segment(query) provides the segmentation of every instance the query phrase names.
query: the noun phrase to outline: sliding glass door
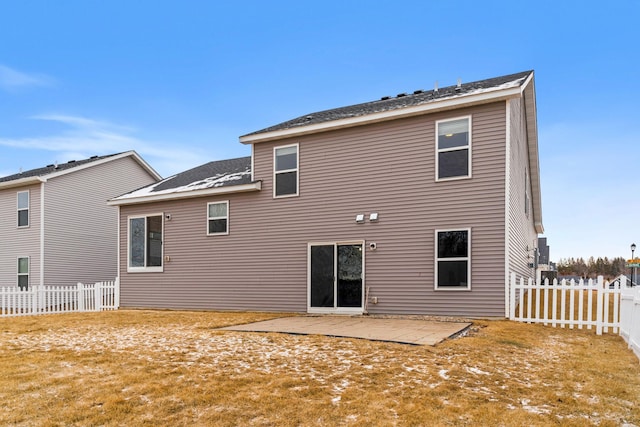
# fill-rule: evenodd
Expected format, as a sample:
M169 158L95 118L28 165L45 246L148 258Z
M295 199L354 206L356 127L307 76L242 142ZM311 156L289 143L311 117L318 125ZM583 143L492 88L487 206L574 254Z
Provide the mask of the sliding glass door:
M309 312L362 312L364 283L363 276L364 265L363 252L363 243L343 243L309 244Z

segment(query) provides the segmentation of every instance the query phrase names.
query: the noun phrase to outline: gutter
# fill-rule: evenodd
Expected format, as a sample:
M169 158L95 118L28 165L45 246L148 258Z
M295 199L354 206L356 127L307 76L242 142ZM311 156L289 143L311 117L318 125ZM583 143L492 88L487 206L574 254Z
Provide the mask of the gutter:
M0 182L0 189L6 189L18 187L35 184L43 183L47 181L47 179L39 176L28 177L22 178L15 180Z

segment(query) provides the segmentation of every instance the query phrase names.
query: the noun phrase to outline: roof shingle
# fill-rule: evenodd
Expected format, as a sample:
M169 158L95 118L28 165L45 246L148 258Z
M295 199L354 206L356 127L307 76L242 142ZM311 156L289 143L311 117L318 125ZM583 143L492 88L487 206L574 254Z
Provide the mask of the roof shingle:
M118 200L127 199L165 194L183 193L191 191L247 184L252 183L251 176L251 157L238 158L218 161L213 161L182 172L158 182L133 191L115 198L114 200Z
M514 87L522 85L533 71L526 71L518 73L468 83L440 88L428 91L416 91L411 94L400 94L395 97L384 97L379 100L307 114L245 135L246 136L288 129L348 118L356 117L430 103L449 98L460 97L480 92Z
M67 170L89 163L115 156L123 153L117 153L103 156L93 156L87 159L79 160L72 160L65 163L55 164L51 164L44 167L33 169L10 175L4 177L0 177L0 182L5 182L32 177L40 177Z

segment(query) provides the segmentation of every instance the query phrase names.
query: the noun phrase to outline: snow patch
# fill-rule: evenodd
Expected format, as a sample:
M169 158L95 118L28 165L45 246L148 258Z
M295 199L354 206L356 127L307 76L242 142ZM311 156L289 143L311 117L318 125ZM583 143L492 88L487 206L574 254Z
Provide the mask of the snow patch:
M551 411L548 405L535 406L529 405L530 401L529 399L522 399L520 402L523 409L527 411L528 412L535 414L549 414Z
M182 186L156 191L155 190L158 186L174 178L175 175L157 183L118 197L113 200L121 200L142 197L186 192L219 187L226 185L231 182L240 180L247 176L251 175L251 169L247 169L244 171L228 174L218 174L203 180L199 180Z
M467 367L465 368L467 372L479 375L490 375L490 373L479 369L474 367Z

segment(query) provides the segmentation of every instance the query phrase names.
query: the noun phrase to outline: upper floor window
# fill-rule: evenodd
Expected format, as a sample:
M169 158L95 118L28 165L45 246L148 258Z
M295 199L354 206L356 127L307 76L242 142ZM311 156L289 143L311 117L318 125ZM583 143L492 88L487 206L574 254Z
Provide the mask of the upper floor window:
M299 180L298 175L298 165L299 161L298 154L298 144L283 146L274 148L274 197L278 197L297 196Z
M459 230L436 230L436 289L470 289L470 229L463 229Z
M208 203L207 207L208 219L208 228L207 235L225 235L229 233L228 226L228 212L229 202L225 200L224 202Z
M451 120L436 121L437 156L436 161L436 180L442 180L460 178L466 178L471 176L471 117L464 117Z
M17 193L17 221L18 227L29 227L29 191L23 191Z
M129 217L129 233L128 272L143 271L162 271L163 249L162 250L163 240L163 216L159 215L135 217Z
M18 286L20 290L27 290L29 285L29 257L18 257L17 273L18 272L17 276L17 280Z

